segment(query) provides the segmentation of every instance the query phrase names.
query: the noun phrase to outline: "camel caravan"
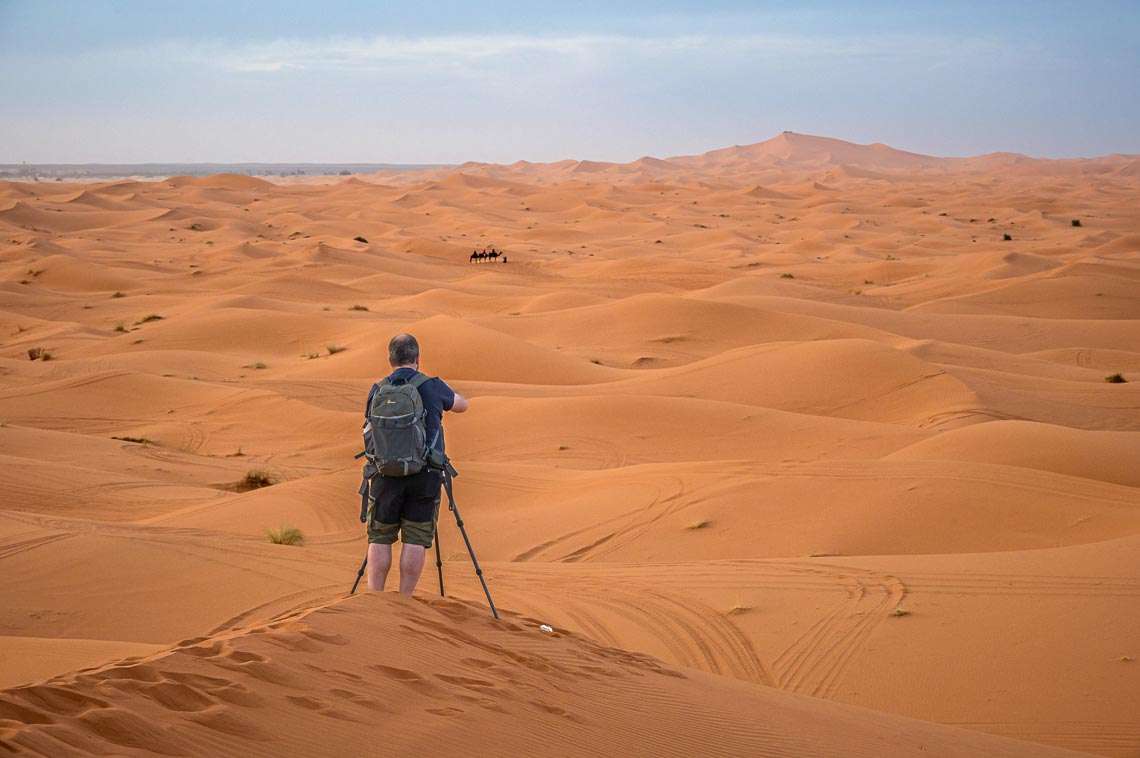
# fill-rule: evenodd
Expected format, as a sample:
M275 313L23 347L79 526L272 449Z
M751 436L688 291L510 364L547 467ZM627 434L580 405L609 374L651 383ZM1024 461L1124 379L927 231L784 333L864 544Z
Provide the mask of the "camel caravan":
M501 255L502 263L507 263L508 259L505 253L501 254L492 247L490 253L485 249L481 251L473 250L469 260L472 263L497 262Z

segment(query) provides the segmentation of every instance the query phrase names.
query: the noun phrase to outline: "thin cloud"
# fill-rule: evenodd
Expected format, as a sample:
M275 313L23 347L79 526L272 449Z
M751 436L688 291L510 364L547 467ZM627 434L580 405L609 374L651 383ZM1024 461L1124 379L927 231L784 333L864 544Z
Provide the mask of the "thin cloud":
M738 55L756 59L804 60L871 59L945 62L1011 52L1009 47L979 38L893 36L865 37L750 35L729 36L687 35L654 38L624 35L530 36L518 35L445 35L441 36L304 39L283 39L225 48L213 45L179 49L177 56L234 72L255 73L332 70L383 70L409 67L440 68L494 66L523 59L567 63L589 61L615 56L645 58L700 54L713 56Z

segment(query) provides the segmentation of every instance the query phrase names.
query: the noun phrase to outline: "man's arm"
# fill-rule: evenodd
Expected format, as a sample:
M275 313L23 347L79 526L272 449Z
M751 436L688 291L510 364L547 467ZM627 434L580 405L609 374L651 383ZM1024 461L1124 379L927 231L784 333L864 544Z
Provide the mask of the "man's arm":
M454 401L452 406L449 410L455 413L462 413L468 410L468 401L459 392L454 392Z

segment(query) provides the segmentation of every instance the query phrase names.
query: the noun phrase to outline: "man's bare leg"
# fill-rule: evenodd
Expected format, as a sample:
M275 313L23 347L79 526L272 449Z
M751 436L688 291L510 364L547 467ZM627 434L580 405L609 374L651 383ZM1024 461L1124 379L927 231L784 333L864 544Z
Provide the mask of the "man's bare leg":
M368 547L367 560L368 584L369 590L376 591L383 591L392 561L392 545L370 543Z
M412 595L424 568L426 550L424 546L404 543L402 547L400 562L400 593L408 596Z

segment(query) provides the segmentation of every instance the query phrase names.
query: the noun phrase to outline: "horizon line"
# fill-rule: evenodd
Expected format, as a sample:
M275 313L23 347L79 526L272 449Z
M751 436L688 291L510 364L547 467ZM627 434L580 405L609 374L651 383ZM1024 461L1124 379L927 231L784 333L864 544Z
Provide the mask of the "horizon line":
M1094 160L1113 157L1140 157L1140 153L1113 151L1097 155L1068 155L1060 157L1037 156L1015 150L1001 149L967 155L938 155L915 152L879 141L864 143L854 142L840 138L783 130L774 136L755 142L710 148L701 153L680 153L661 158L647 153L626 161L602 160L568 157L551 160L532 160L520 158L507 162L487 161L470 159L459 162L401 162L344 160L338 161L290 160L270 161L206 161L152 160L136 162L116 161L54 162L0 162L0 169L83 167L139 167L180 166L193 167L216 166L281 167L374 167L380 170L395 169L453 168L468 164L478 164L494 166L507 166L521 162L539 165L567 161L604 163L618 165L630 163L647 158L661 160L701 156L713 152L736 148L745 148L766 143L787 134L839 142L859 147L881 146L901 152L932 159L968 159L999 155L1016 155L1032 160L1055 161L1080 160Z

